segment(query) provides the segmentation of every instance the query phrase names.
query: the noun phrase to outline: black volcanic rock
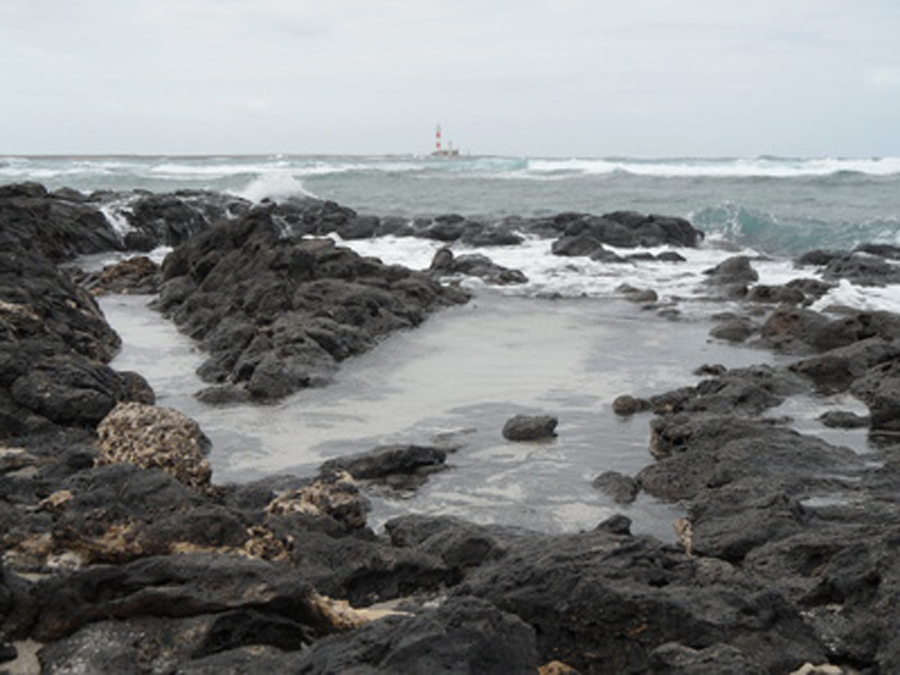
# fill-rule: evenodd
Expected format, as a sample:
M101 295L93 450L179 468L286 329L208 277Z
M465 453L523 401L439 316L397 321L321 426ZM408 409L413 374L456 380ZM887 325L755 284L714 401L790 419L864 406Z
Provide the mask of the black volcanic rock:
M338 247L329 239L299 239L282 235L269 209L259 208L240 221L223 224L192 239L167 257L163 266L163 281L158 307L171 316L183 331L202 342L211 355L199 372L212 383L238 386L257 399L279 399L299 389L328 382L340 360L369 349L385 334L419 325L432 310L468 300L466 293L443 286L425 274L362 257L348 249Z
M535 441L548 439L556 436L555 429L559 421L555 416L543 415L534 416L522 415L517 415L505 422L502 432L503 438L513 441Z

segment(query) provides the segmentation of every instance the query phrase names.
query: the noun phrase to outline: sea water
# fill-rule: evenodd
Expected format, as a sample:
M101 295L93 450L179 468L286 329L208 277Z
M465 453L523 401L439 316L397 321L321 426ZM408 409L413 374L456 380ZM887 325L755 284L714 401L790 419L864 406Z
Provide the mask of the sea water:
M192 396L203 385L192 372L204 358L193 342L145 307L147 298L111 296L102 300L103 309L125 342L114 367L141 371L156 389L160 404L177 407L198 420L215 444L211 457L217 482L244 481L282 472L312 475L322 460L388 443L446 443L457 449L448 456L449 467L405 499L374 495L373 525L400 513L443 513L555 531L589 528L615 512L626 512L639 530L667 537L679 508L642 497L631 507L616 505L589 485L594 476L610 469L631 475L650 462L648 416L618 419L610 404L620 394L650 395L696 382L695 368L709 362L733 367L780 360L772 354L708 339L713 315L736 307L725 301L710 302L703 272L733 254L750 255L763 283L782 283L799 276L817 276L817 269L795 270L790 256L811 248L846 248L864 242L900 244L900 160L686 159L681 160L381 157L272 157L1 158L0 181L38 180L52 189L67 186L84 191L210 189L230 192L256 201L306 195L335 200L360 212L409 217L454 212L486 220L574 211L598 213L626 209L687 217L708 235L701 248L681 250L685 263L639 262L615 265L551 255L549 241L529 237L521 246L474 249L454 244L455 253L480 252L529 276L526 284L493 289L471 279L457 279L476 294L470 304L438 312L417 329L392 336L368 353L345 362L329 387L306 390L273 405L205 406ZM825 430L815 417L827 408L858 409L858 401L800 396L771 414L791 416L800 429L867 453L865 433ZM425 269L442 243L410 238L385 237L341 243L389 262ZM505 420L515 413L554 414L560 419L558 438L545 444L506 443L499 432ZM900 288L862 288L844 281L816 305L845 304L859 308L900 310ZM623 301L622 284L656 291L660 301L650 310ZM127 197L108 208L111 220L128 205Z

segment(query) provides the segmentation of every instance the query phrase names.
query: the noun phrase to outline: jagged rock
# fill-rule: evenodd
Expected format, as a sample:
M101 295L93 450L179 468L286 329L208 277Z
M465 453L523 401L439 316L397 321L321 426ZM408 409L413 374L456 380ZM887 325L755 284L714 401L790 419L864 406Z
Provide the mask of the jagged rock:
M524 534L513 529L496 526L479 526L454 517L431 517L411 515L393 519L384 525L393 545L419 551L428 555L436 556L451 568L461 572L503 558L512 542Z
M830 260L826 263L822 274L824 279L829 280L846 279L856 284L866 286L883 286L900 282L900 270L894 265L882 258L866 254L856 253L850 253L841 255Z
M136 403L125 403L117 406L97 427L99 452L98 465L128 463L147 468L160 468L188 486L203 490L210 484L211 471L207 456L211 444L196 422L173 409Z
M660 413L683 412L704 412L720 414L737 413L756 415L767 409L780 405L786 397L807 390L808 386L803 379L790 372L768 366L753 366L745 368L736 368L702 381L694 387L686 387L649 398L654 410Z
M136 617L157 617L180 618L223 612L240 608L253 609L314 627L323 624L313 601L313 590L293 571L267 562L232 556L201 554L187 554L146 558L120 566L98 565L68 574L57 575L37 582L34 592L39 611L32 635L38 640L49 641L61 638L98 619L113 619L125 620Z
M459 274L478 277L483 279L488 283L501 285L527 283L527 278L520 270L513 270L494 263L486 256L479 254L465 254L456 257L448 247L443 247L435 253L429 270L439 275L454 275Z
M379 446L368 452L336 458L325 462L320 469L320 474L326 475L336 471L345 471L357 480L383 480L393 487L413 487L424 481L429 473L442 469L447 455L446 449L430 446L406 445Z
M497 563L476 568L454 594L469 593L488 600L503 611L513 613L535 629L540 660L558 659L583 672L648 672L652 651L666 643L699 644L723 643L739 649L750 663L758 664L767 672L785 672L809 660L822 660L825 653L797 609L759 583L735 568L690 558L649 539L601 530L570 535L521 537Z
M149 258L145 256L137 256L113 265L106 266L98 273L88 274L78 280L80 284L96 295L112 294L155 294L159 292L160 282L160 266Z
M435 610L411 617L392 617L369 625L352 633L332 636L313 645L298 666L298 671L312 675L348 672L408 673L412 675L430 675L434 673L500 675L537 672L538 661L533 630L518 618L476 598L452 598Z
M833 394L847 390L855 380L864 376L869 369L884 363L900 358L900 346L893 342L879 337L874 337L858 341L846 346L833 349L822 354L797 361L790 366L791 370L812 380L822 394Z
M805 309L795 309L779 308L763 324L760 329L760 343L764 346L787 353L823 352L848 345L861 338L872 336L872 331L854 317L832 320L816 312Z
M336 470L332 475L321 477L309 485L281 494L267 506L266 510L269 515L282 516L287 514L298 513L310 516L325 516L333 519L350 530L365 527L366 515L369 505L348 473Z
M369 349L385 334L419 325L431 311L469 299L465 292L442 286L426 274L384 264L335 245L330 239L301 240L283 236L273 218L273 209L258 208L241 220L223 225L197 236L168 256L163 265L164 282L158 308L171 315L184 332L203 341L211 356L200 370L211 383L244 387L252 397L264 400L281 398L300 389L328 382L341 360Z

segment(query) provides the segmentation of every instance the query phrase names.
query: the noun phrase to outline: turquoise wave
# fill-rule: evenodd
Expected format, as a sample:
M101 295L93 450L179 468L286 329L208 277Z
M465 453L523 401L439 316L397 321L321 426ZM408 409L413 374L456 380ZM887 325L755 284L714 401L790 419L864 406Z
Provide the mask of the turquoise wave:
M814 249L849 250L865 243L900 245L900 220L885 218L874 219L864 222L852 222L826 221L809 218L781 216L736 204L724 204L703 209L693 214L692 219L696 227L706 232L708 239L725 241L766 253L780 255L794 255Z

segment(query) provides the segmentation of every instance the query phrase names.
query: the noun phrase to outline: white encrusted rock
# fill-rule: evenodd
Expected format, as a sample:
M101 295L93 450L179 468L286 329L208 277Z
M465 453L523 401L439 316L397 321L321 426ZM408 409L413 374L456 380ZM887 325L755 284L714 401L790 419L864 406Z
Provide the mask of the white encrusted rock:
M144 468L159 468L188 486L203 489L209 486L211 475L211 467L206 457L211 443L195 421L174 409L138 403L120 403L101 422L97 427L99 454L96 463L100 465L123 463L134 464Z

